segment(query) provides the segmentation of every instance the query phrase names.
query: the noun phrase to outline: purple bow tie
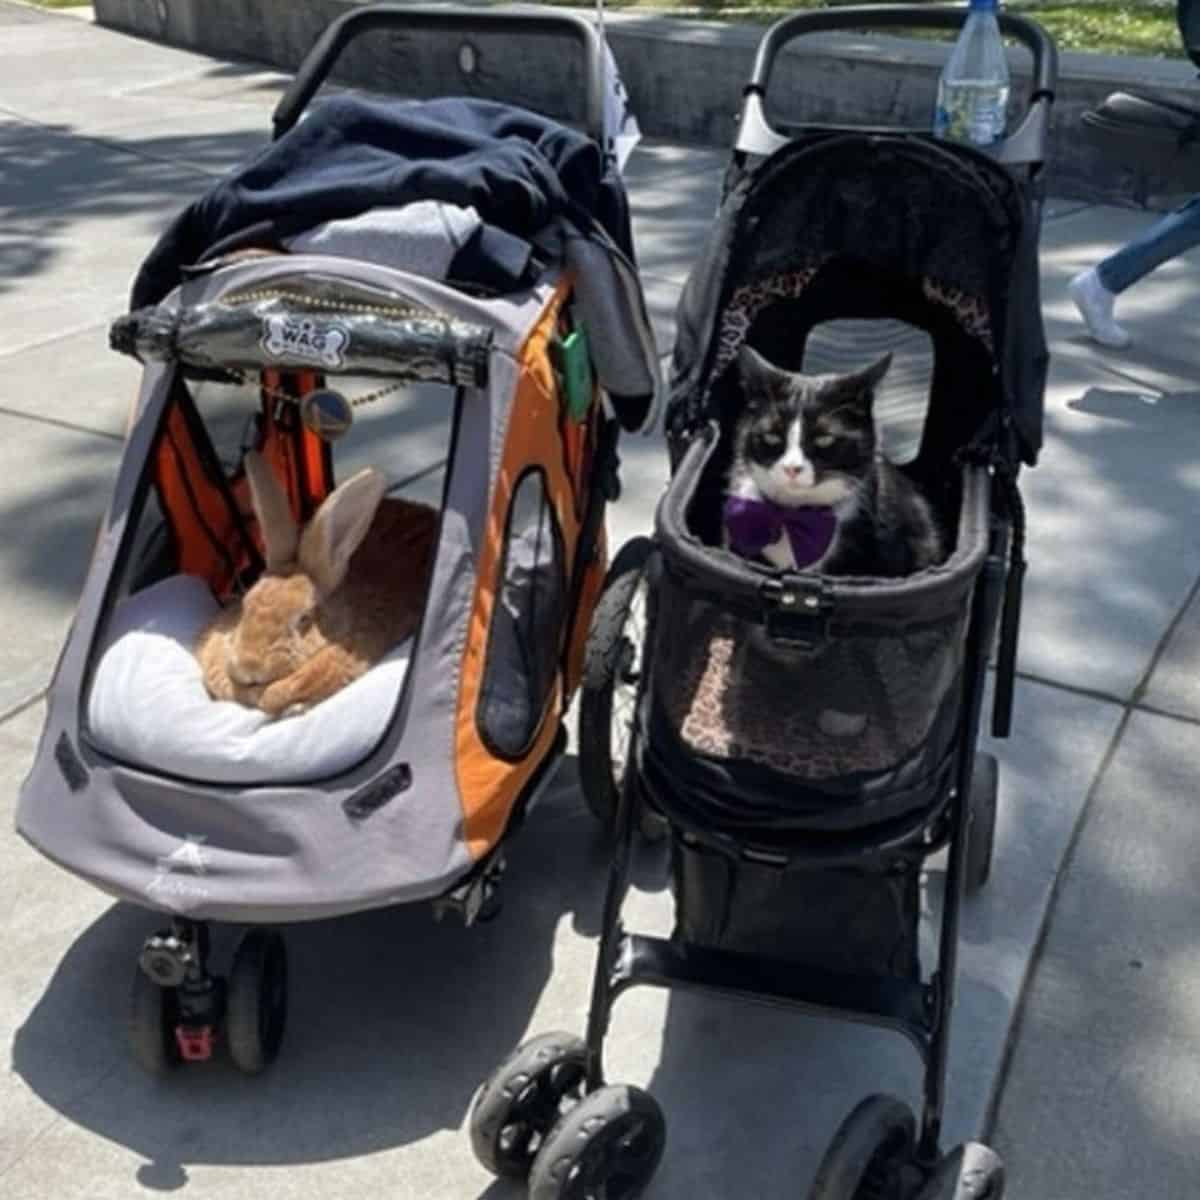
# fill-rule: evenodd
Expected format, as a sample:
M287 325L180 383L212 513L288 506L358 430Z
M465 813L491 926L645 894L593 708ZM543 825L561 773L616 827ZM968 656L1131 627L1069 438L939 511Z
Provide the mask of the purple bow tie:
M832 508L811 506L787 507L764 500L746 499L732 496L726 498L723 511L724 520L730 536L731 549L745 557L756 557L779 537L786 530L797 569L809 566L823 556L832 542L837 523Z

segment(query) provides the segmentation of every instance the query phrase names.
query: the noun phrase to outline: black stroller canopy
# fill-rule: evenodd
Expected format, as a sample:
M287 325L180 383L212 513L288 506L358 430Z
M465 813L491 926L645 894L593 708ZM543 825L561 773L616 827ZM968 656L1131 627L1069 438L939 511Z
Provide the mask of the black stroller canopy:
M1011 459L1034 463L1041 443L1046 354L1038 293L1036 229L1029 187L1008 170L976 151L903 134L826 132L804 135L731 183L709 243L681 296L667 420L673 440L686 440L710 420L728 419L734 398L725 372L746 337L782 365L799 368L807 334L821 321L847 317L900 319L929 331L938 350L921 459L940 463L969 443L987 442ZM1016 444L1000 434L1008 427L1016 433Z

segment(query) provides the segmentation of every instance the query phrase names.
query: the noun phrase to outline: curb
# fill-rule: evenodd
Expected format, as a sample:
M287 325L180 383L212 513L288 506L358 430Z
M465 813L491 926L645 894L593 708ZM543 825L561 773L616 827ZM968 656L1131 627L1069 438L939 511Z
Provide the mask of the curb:
M605 16L605 29L640 126L646 136L703 145L730 145L741 95L763 27L615 12ZM927 127L945 48L934 43L876 35L821 34L794 43L783 52L771 91L772 114L783 120ZM1159 198L1187 188L1185 172L1123 160L1120 146L1103 146L1084 133L1079 116L1114 90L1149 90L1182 103L1200 103L1195 68L1187 61L1063 53L1046 177L1047 191L1065 198L1131 206L1161 206ZM384 90L402 73L406 95L482 94L548 112L568 120L580 115L562 101L579 93L577 68L562 55L554 38L506 39L496 35L473 37L475 71L463 76L456 54L433 53L434 40L421 34L377 34L347 50L336 76L339 82ZM327 23L356 4L358 0L226 0L217 7L208 0L94 0L95 20L101 25L222 58L252 59L293 71ZM1028 87L1028 57L1016 50L1011 53L1014 97L1023 97Z

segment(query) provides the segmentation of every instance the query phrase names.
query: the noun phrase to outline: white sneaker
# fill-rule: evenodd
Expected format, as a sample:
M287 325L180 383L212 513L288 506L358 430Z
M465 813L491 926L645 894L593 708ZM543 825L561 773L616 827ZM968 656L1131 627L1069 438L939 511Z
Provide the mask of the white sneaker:
M1128 347L1132 340L1128 331L1113 319L1115 296L1103 286L1094 267L1081 273L1071 280L1068 286L1069 293L1085 322L1091 337L1101 344L1118 349Z

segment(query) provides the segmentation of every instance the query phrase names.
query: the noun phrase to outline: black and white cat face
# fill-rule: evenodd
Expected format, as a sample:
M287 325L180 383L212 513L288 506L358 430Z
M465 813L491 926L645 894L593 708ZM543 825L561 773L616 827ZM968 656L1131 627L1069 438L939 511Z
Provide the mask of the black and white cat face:
M890 353L862 371L839 375L810 375L780 370L746 345L739 352L739 366L746 405L736 430L735 473L752 482L763 498L784 506L843 506L857 495L860 481L869 473L877 450L872 408L875 387L891 365Z

